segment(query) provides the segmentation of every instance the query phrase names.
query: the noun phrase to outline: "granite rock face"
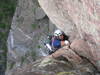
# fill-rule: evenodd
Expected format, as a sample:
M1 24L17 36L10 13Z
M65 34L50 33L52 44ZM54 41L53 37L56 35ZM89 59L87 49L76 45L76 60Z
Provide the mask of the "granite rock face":
M100 1L98 0L54 0L56 1L52 0L38 0L40 4L40 5L44 10L45 12L51 20L56 26L62 30L72 38L72 40L76 38L85 40L87 43L90 49L89 50L92 54L95 64L95 66L96 64L98 68L100 71L100 10L99 12L100 8L99 9L100 5ZM74 37L74 38L71 37L75 36ZM77 31L76 33L74 32Z
M44 18L46 15L43 10L42 8L38 7L35 12L36 18L38 20Z
M12 65L12 67L16 66L14 67L20 66L25 63L33 62L37 57L42 56L43 56L40 51L40 49L39 51L40 47L39 43L40 39L44 34L46 36L49 32L49 30L51 30L50 26L53 27L55 27L54 24L50 24L49 22L50 22L49 18L48 18L42 9L39 5L37 0L18 0L18 2L15 13L13 17L12 23L7 43L8 49L7 61L8 67L7 66L8 70L10 70ZM11 75L10 72L8 73ZM52 33L54 31L53 29Z
M7 43L12 46L7 48L9 48L8 61L12 60L13 62L17 62L15 66L10 70L9 75L54 75L64 72L66 73L64 74L71 73L68 75L100 75L96 73L96 70L100 70L100 32L100 10L100 1L98 0L38 0L40 6L38 5L36 0L19 0L19 4L17 8L15 9L19 12L15 12L15 16L13 20L10 35L9 33L10 37L7 39L11 41ZM41 36L41 33L49 32L46 30L50 30L50 34L55 28L56 27L51 25L55 24L57 27L58 28L65 32L65 34L69 36L69 40L71 43L70 47L73 53L81 58L83 62L80 64L76 66L68 60L72 59L70 58L71 54L69 54L68 53L65 55L67 58L67 54L68 54L69 58L67 61L62 61L46 58L41 58L41 59L34 62L31 57L27 56L25 53L31 49L35 49L35 51L39 52L38 49L39 48L42 50L40 44L39 46L39 42L41 42L41 37L44 38L45 35ZM26 64L21 65L20 61L24 61L20 59L21 55L26 55L27 59L25 62ZM41 8L43 8L43 9L45 13L43 15L43 12ZM34 30L32 29L31 25L33 26ZM9 39L10 38L14 38L14 40ZM73 58L74 60L74 56L72 56ZM50 27L51 29L47 28ZM12 57L12 58L9 57L13 56ZM37 40L39 40L40 38L40 41ZM38 47L38 48L34 48L37 47ZM41 16L40 14L41 12ZM12 35L13 33L13 37Z
M18 67L12 70L12 75L95 75L97 74L93 71L94 69L89 62L88 64L86 63L85 62L83 67L83 65L79 67L75 68L77 67L73 67L75 66L73 65L68 62L61 60L60 61L58 60L47 58L44 58L40 59L32 63L22 67Z

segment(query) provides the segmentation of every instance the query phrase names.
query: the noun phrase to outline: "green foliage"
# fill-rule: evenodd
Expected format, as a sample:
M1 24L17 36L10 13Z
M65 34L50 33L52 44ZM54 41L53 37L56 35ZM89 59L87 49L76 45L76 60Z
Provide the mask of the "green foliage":
M37 48L41 48L40 44L39 46L38 44Z
M7 68L6 67L7 53L7 47L6 42L7 44L7 39L10 27L12 19L12 17L16 8L16 0L0 0L0 50L4 50L4 52L2 54L3 58L4 59L0 60L4 62L1 64L0 65L3 65L3 67ZM9 68L12 68L14 64L13 63L9 66L12 66Z
M36 58L36 52L32 50L30 54L33 60L37 59Z
M0 3L0 40L1 44L0 45L0 49L8 49L6 48L6 44L8 33L10 28L11 22L12 19L11 19L14 13L16 6L16 1L14 0L1 0ZM3 48L3 46L4 46L4 47Z
M2 0L0 3L0 7L3 11L14 12L16 5L16 1L14 0L7 0L9 1L5 0L7 1Z
M0 24L0 28L1 28L5 29L7 25L3 23Z
M34 8L32 9L35 14L36 9L37 8Z
M21 64L22 66L24 62L26 58L27 57L23 56L21 58Z
M7 33L5 32L0 32L0 40L1 38L0 43L1 41L0 49L7 51L6 40L7 42Z
M14 67L15 63L13 62L8 65L9 69L12 69Z
M32 28L34 29L38 27L37 26L36 24L32 24Z
M4 32L0 32L0 38L2 39L4 39L5 36L6 38L6 33ZM2 38L2 37L3 37L3 38Z
M1 44L0 45L0 49L8 49L6 48L6 44L8 33L10 28L11 22L12 19L11 19L14 13L16 6L16 1L14 0L1 0L0 3L0 40ZM3 48L3 46L4 46L4 47Z

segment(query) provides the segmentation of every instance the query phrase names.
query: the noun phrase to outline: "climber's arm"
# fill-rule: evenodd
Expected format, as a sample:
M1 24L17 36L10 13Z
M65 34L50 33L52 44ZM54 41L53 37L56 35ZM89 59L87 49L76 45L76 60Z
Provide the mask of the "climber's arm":
M70 45L69 41L65 40L66 41L61 41L61 46L69 46Z
M52 54L47 57L53 58L56 58L64 54L66 52L64 50L60 49L58 50ZM70 43L68 42L70 41L64 40L66 41L62 41L60 42L61 48L63 46L67 46L69 48Z

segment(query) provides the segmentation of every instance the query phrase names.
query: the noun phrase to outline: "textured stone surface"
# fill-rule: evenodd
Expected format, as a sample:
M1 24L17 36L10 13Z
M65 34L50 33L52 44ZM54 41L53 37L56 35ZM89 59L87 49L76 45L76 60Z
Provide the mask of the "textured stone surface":
M37 20L44 18L46 15L42 8L38 7L35 11L35 16Z
M35 58L37 58L38 57L37 56L41 55L42 55L42 54L39 49L40 48L39 43L40 42L38 42L41 36L44 36L42 35L43 33L46 37L46 34L50 31L48 30L49 28L49 19L43 11L39 6L38 2L36 1L38 0L18 0L18 2L15 13L13 17L12 23L8 39L7 43L8 45L8 54L7 61L8 67L7 65L7 70L9 73L9 75L12 75L10 74L11 70L10 72L10 68L12 65L12 69L17 66L21 66L21 64L30 63L28 62L33 62ZM35 57L35 55L37 55L36 57Z
M50 20L49 23L49 31L52 35L53 33L56 28L56 27Z
M99 9L100 5L100 1L98 0L54 0L56 1L52 0L38 0L40 4L40 5L44 10L51 20L57 27L61 29L67 34L69 34L66 32L72 32L73 35L73 29L74 30L76 30L77 27L78 33L74 35L77 35L81 36L77 38L85 39L86 40L88 44L91 49L90 51L91 51L93 57L96 61L95 64L98 63L97 67L100 69L100 62L99 64L100 58L100 10L99 12L100 8ZM69 37L73 37L74 36L72 35Z
M91 67L91 64L85 63L84 66L81 66L78 68L77 69L73 67L70 63L63 61L61 61L53 59L48 58L44 58L44 59L37 60L37 61L33 63L26 66L20 67L22 68L19 67L18 69L18 67L14 69L13 70L13 71L12 75L65 75L63 74L68 75L66 74L71 75L90 75L97 74L92 70L95 68Z
M86 41L79 39L78 40L74 40L71 44L70 46L71 48L72 49L78 53L79 55L89 58L91 57L92 59L93 57L90 51L91 51L89 46Z
M70 40L72 44L71 45L72 50L78 55L82 56L88 59L100 70L100 37L100 25L100 13L99 9L100 5L100 1L98 0L38 0L40 4L40 7L42 7L44 11L53 23L54 24L60 29L64 31L68 36L69 34L69 40ZM34 44L38 43L36 39L32 40L36 43L31 42L29 42L31 37L36 38L35 34L39 33L38 32L42 32L45 29L50 29L42 26L45 25L47 26L49 24L49 20L46 19L48 18L43 18L45 19L35 21L36 16L33 20L34 15L35 15L32 8L34 7L32 5L31 7L32 1L34 2L35 0L19 0L19 6L21 6L17 8L19 8L17 14L15 14L16 16L21 18L17 19L19 22L16 22L16 19L15 17L13 21L12 30L10 30L15 32L10 33L12 34L15 33L21 35L17 35L13 34L17 37L14 38L17 39L16 42L19 45L24 45L24 47L28 47L32 46L32 48L36 47L36 45ZM60 61L55 62L57 61L51 62L53 61L47 62L46 58L42 60L38 60L32 64L31 65L32 61L27 63L29 64L27 65L24 64L22 67L17 67L17 65L20 65L20 62L17 62L17 63L16 67L13 67L13 68L9 74L10 75L43 75L41 74L46 75L44 74L54 75L59 72L75 72L76 75L96 75L96 72L91 63L87 61L84 61L83 64L80 65L79 64L77 69L74 64L73 67L70 61L70 63L67 62L63 63ZM32 24L35 23L39 25L38 27L42 29L41 30L39 29L33 30L36 32L33 32L30 25ZM15 51L10 51L16 59L16 52L17 50ZM44 64L41 65L45 67L42 67L38 66L45 60L46 61ZM71 56L70 51L69 51L68 55L69 56L65 55L66 57ZM11 46L15 49L14 45ZM23 38L23 34L26 36L24 37ZM27 50L29 49L25 49L25 51ZM19 46L18 47L17 49L19 49ZM17 25L18 27L18 28L16 27ZM34 36L31 35L34 34ZM26 40L26 41L24 40L25 38ZM74 39L78 39L78 40L76 40ZM83 39L81 40L79 40L79 39ZM75 60L76 58L76 57L74 58ZM46 65L46 66L44 65L45 63ZM25 9L28 8L27 10ZM30 13L32 12L33 14ZM45 30L44 33L46 32ZM12 38L11 35L10 37ZM20 50L17 51L19 52ZM16 30L17 28L18 30ZM15 30L17 31L13 31ZM39 35L41 34L37 34ZM31 44L33 43L33 45ZM39 45L38 47L40 47ZM74 55L72 56L74 57ZM65 63L69 63L67 64ZM23 10L25 11L22 11ZM20 14L22 15L19 15ZM23 15L25 16L22 16ZM51 30L52 32L52 29ZM18 37L19 36L21 37Z
M94 57L91 51L91 49L88 44L87 41L85 41L81 39L77 39L73 41L70 46L73 51L74 51L79 55L86 58L91 61L91 64L92 62L95 66L95 60L93 59L96 59L92 57Z

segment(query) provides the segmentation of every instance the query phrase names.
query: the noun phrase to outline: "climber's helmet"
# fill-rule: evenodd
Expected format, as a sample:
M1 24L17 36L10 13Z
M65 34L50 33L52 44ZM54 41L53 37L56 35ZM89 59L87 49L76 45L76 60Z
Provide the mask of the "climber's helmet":
M54 36L60 36L64 33L60 30L58 29L54 31Z

